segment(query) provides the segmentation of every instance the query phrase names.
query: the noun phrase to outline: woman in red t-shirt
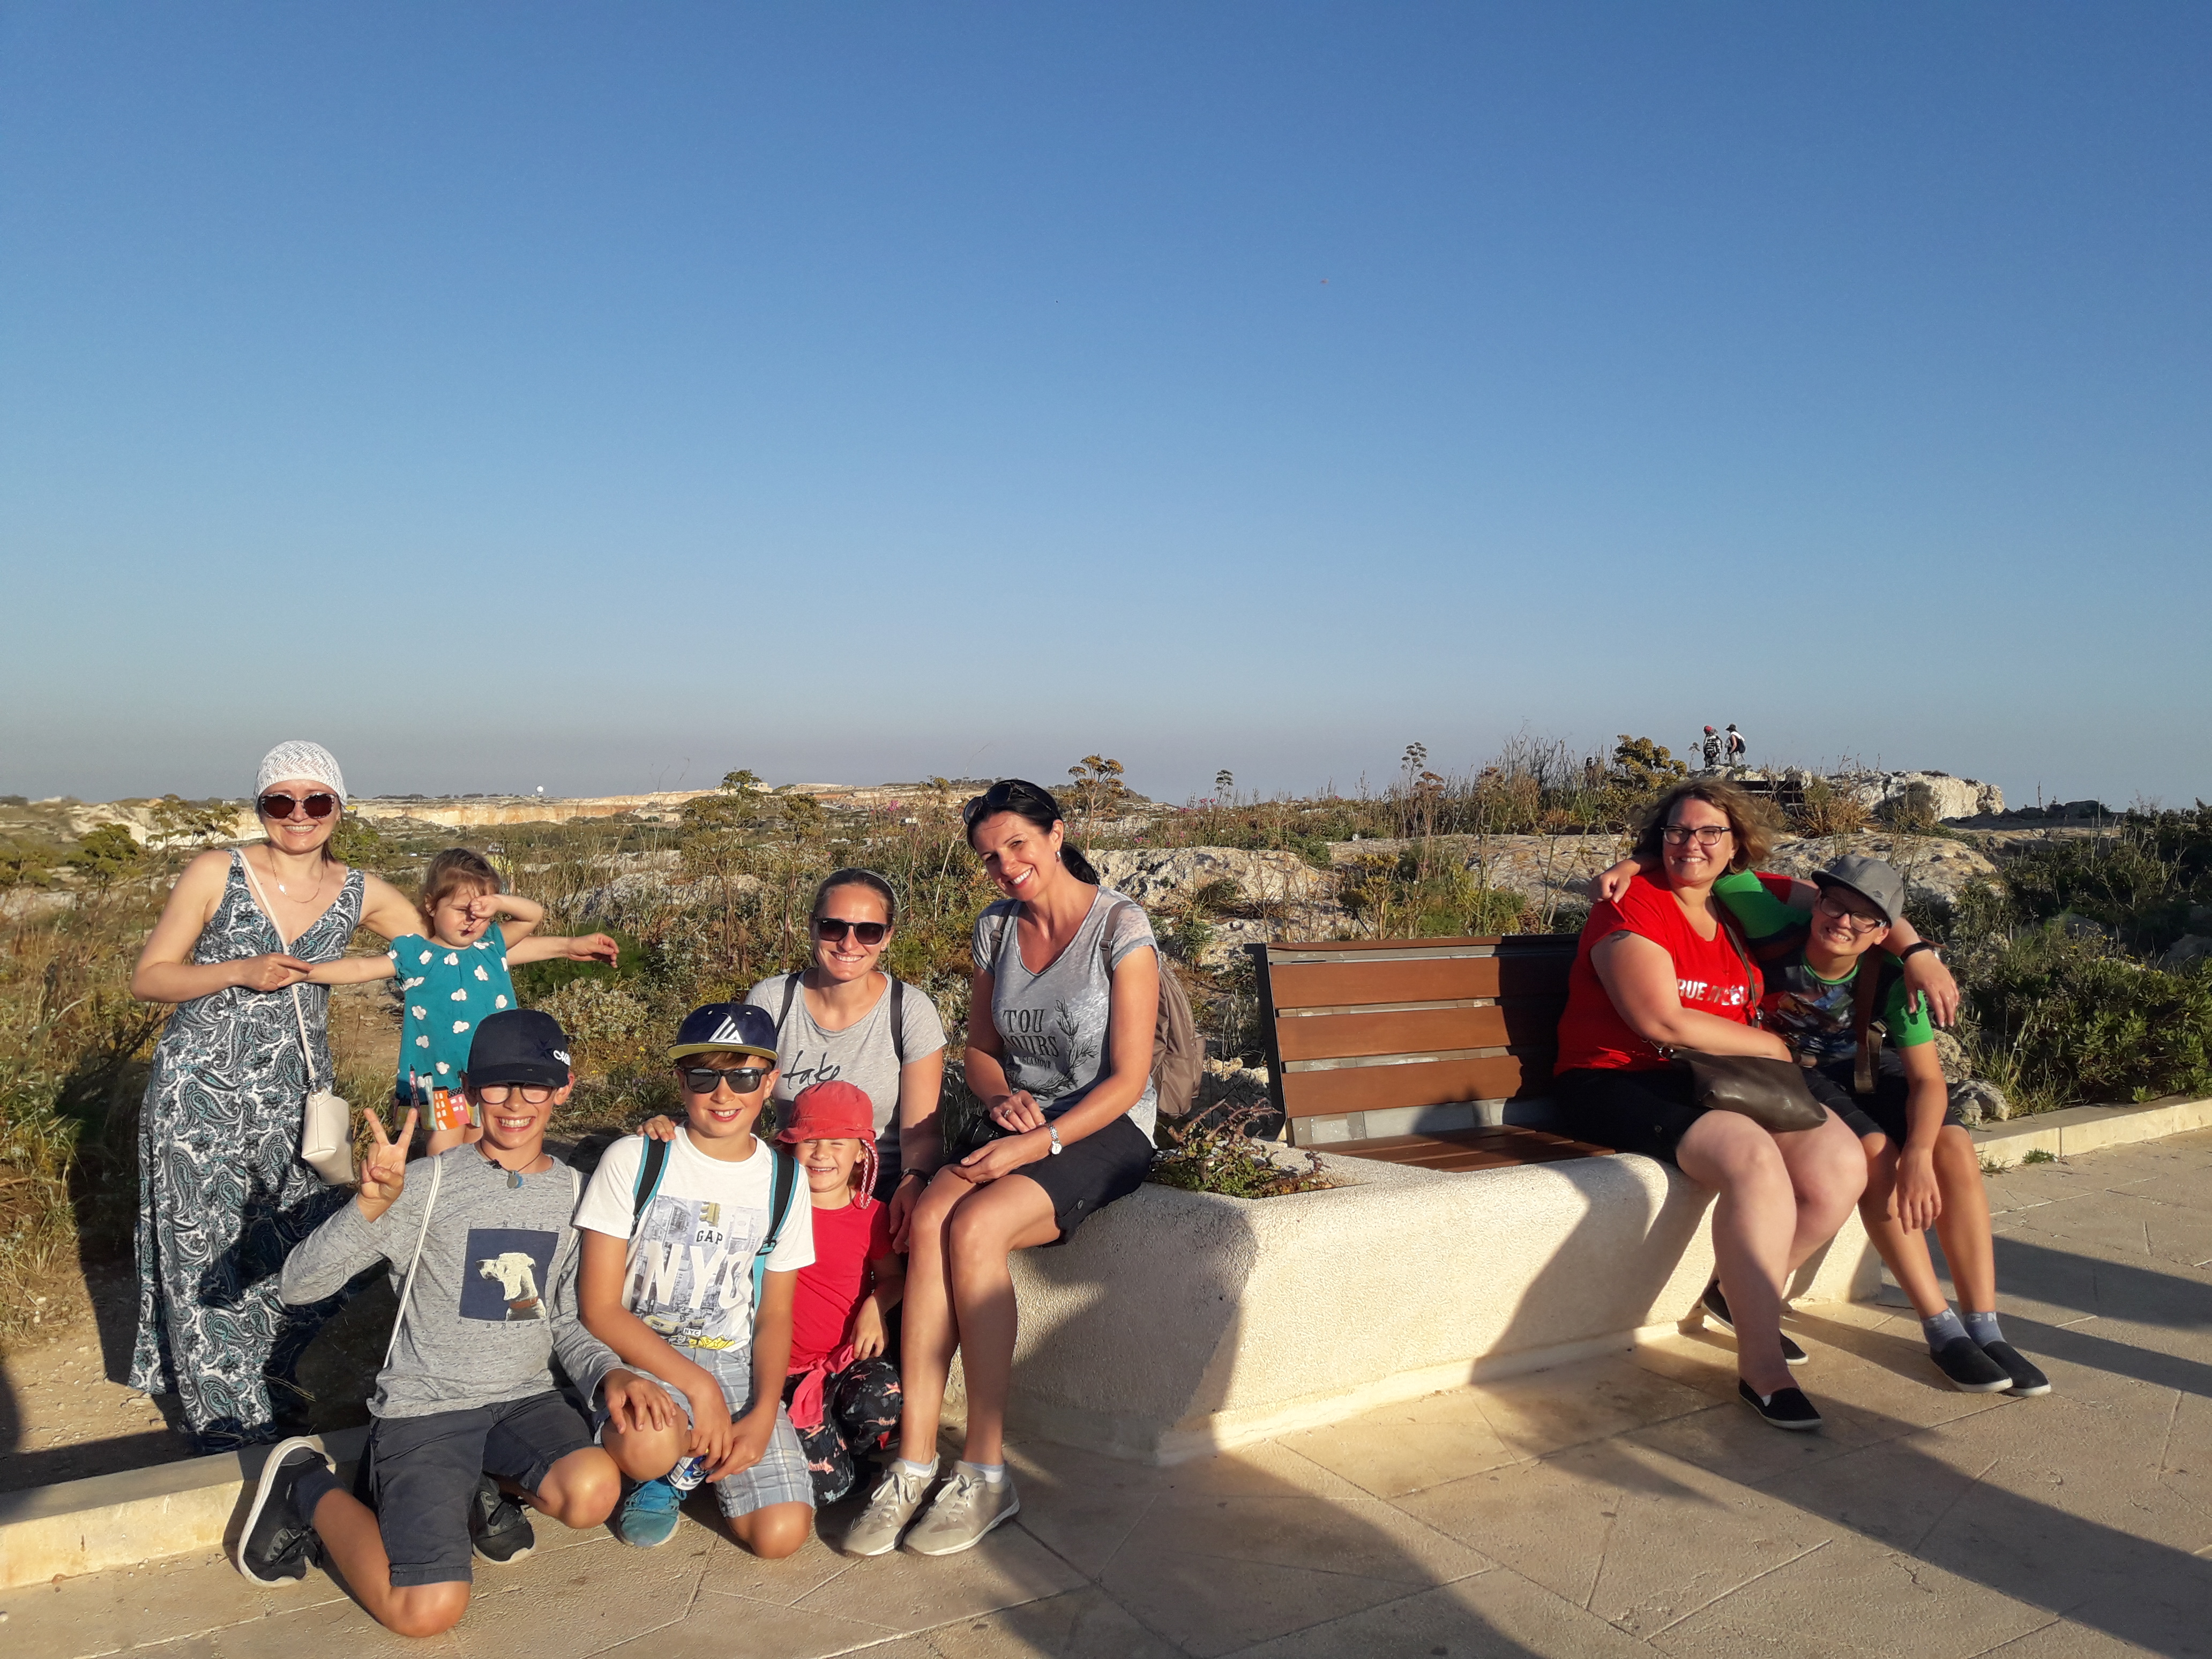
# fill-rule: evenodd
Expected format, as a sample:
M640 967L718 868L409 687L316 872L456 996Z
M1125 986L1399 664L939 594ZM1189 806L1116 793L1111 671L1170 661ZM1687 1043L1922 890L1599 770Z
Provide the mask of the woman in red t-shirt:
M1670 1057L1674 1048L1790 1060L1788 1046L1753 1024L1761 991L1758 974L1711 899L1711 884L1727 871L1753 866L1770 848L1759 808L1738 788L1720 781L1682 784L1659 802L1640 832L1635 852L1658 876L1637 875L1617 901L1596 904L1582 933L1561 1025L1553 1089L1571 1133L1585 1140L1664 1159L1718 1196L1711 1223L1718 1277L1702 1301L1709 1318L1736 1334L1741 1397L1777 1427L1815 1429L1820 1417L1790 1380L1789 1366L1807 1358L1779 1329L1786 1275L1835 1234L1856 1202L1865 1182L1865 1161L1849 1127L1832 1115L1817 1128L1775 1135L1742 1115L1698 1107L1687 1067Z

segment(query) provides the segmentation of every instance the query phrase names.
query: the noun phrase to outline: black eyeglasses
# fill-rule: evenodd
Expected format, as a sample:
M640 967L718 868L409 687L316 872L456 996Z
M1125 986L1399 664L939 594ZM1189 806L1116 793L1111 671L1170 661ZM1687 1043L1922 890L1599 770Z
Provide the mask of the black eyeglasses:
M827 916L814 918L813 926L818 936L827 942L842 943L849 934L854 936L863 946L875 946L882 942L889 932L889 924L877 921L853 921Z
M1048 793L1023 780L1006 780L995 783L983 793L970 798L962 808L963 827L970 830L984 819L1013 809L1017 802L1042 806L1054 820L1063 817L1056 799Z
M512 1096L519 1093L524 1102L532 1105L541 1105L550 1100L556 1091L550 1087L531 1085L485 1085L477 1086L472 1091L479 1103L495 1107L507 1103Z
M1700 845L1708 848L1717 845L1722 838L1733 833L1730 826L1692 826L1668 824L1662 828L1662 836L1667 843L1674 846L1685 846L1694 837Z
M711 1067L683 1067L682 1074L687 1092L699 1095L712 1095L719 1085L726 1084L734 1094L749 1095L757 1090L772 1068L765 1066L748 1066L725 1070Z
M1855 932L1863 932L1887 927L1888 924L1881 916L1869 916L1849 908L1846 902L1832 892L1823 892L1816 901L1816 908L1833 919L1848 921Z
M319 820L331 815L339 805L338 798L331 793L315 792L301 799L282 792L271 792L261 796L256 805L260 814L273 819L283 820L293 817L295 809L303 809L308 819Z

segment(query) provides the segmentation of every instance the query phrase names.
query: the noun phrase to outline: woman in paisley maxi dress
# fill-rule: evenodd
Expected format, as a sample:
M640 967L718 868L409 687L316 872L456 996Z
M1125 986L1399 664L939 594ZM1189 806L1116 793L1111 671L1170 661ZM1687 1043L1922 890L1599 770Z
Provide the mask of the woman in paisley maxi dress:
M139 1321L129 1384L152 1395L178 1394L185 1425L207 1451L278 1438L278 1419L300 1402L291 1370L337 1300L287 1310L277 1298L278 1274L287 1253L349 1198L349 1189L328 1186L298 1156L305 1095L334 1079L325 1033L328 988L308 981L314 966L341 958L357 925L391 937L418 925L412 904L386 882L339 863L327 849L343 810L345 790L336 763L319 744L285 743L264 760L256 801L266 842L243 850L204 852L183 871L140 957L131 988L143 1000L177 1003L157 1047L140 1125ZM304 1054L292 1003L295 984L313 1054ZM250 859L270 913L257 904L244 867Z

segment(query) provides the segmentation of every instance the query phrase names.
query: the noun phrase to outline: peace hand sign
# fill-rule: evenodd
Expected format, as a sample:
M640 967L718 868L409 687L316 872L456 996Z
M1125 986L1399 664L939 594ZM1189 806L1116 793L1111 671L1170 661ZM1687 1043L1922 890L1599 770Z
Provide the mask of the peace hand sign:
M387 1135L379 1114L374 1109L364 1109L363 1114L373 1141L362 1171L358 1202L365 1218L374 1220L397 1201L404 1188L407 1148L411 1145L418 1118L417 1109L410 1108L397 1139Z

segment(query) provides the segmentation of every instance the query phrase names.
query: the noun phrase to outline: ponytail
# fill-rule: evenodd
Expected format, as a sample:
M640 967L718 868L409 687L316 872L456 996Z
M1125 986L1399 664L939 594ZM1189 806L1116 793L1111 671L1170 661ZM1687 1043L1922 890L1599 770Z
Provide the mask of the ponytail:
M1082 852L1064 839L1060 856L1065 869L1077 879L1091 885L1103 885L1099 875Z

